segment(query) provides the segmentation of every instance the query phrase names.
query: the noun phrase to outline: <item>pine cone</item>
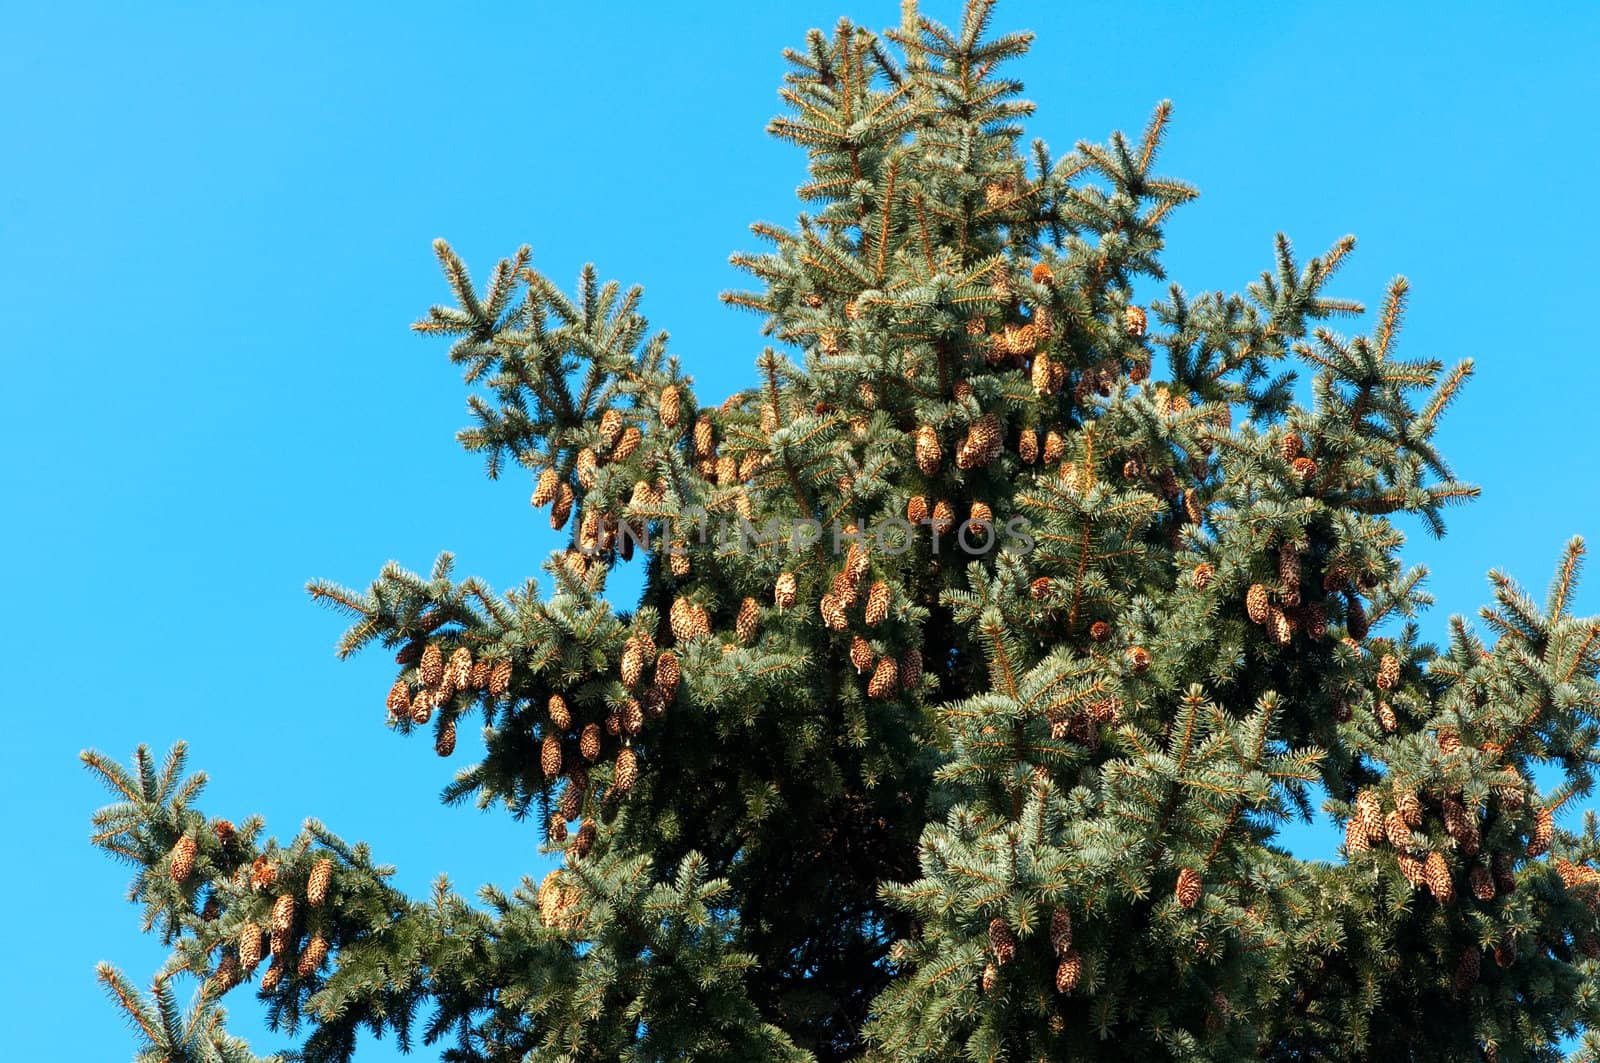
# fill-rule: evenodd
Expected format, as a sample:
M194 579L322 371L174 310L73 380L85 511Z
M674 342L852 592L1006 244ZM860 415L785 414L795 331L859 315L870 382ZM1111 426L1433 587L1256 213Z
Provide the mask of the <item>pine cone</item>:
M1443 856L1437 850L1429 853L1424 863L1424 872L1426 885L1437 901L1442 905L1449 905L1455 897L1453 880L1450 869Z
M544 506L554 499L559 477L554 469L547 468L541 472L533 492L530 498L530 504L535 508Z
M714 430L711 418L707 415L702 414L696 421L693 433L692 445L694 456L699 459L704 459L712 455L714 451Z
M297 977L304 979L314 975L321 967L328 954L328 942L320 933L311 937L300 955L296 970Z
M457 738L457 720L452 717L443 721L435 740L435 747L436 755L443 757L450 757L455 750Z
M680 420L681 408L681 402L680 391L676 385L669 385L660 392L658 411L661 424L670 431L676 428Z
M781 611L793 606L797 599L797 580L792 572L784 572L776 580L774 595L775 604Z
M1348 857L1369 851L1370 846L1367 829L1358 816L1352 816L1347 822L1345 832L1345 846Z
M574 503L574 494L569 484L562 482L558 487L555 499L553 503L550 518L550 526L552 530L559 531L564 527L572 512Z
M1494 949L1495 964L1503 969L1508 968L1515 964L1518 951L1515 937L1509 931L1501 939Z
M1310 482L1316 475L1319 469L1316 463L1312 458L1302 456L1293 460L1291 464L1292 471L1302 483Z
M1051 592L1051 579L1041 576L1034 579L1030 584L1030 597L1036 601L1042 601L1049 597Z
M1414 889L1426 885L1427 877L1426 871L1423 861L1405 852L1401 852L1396 855L1397 864L1402 874Z
M735 629L739 642L746 645L750 644L756 636L759 619L759 606L754 598L746 597L742 601L737 613ZM659 681L659 661L658 663L658 683Z
M1553 837L1553 813L1547 808L1540 808L1536 813L1536 823L1534 832L1526 847L1526 855L1531 858L1540 856L1547 852Z
M892 695L898 682L898 668L893 658L885 656L878 661L868 685L868 696L875 699L883 699Z
M918 468L924 475L931 476L937 473L942 456L942 452L936 430L930 425L924 424L917 429L915 448L915 458Z
M622 728L629 736L636 736L641 732L644 721L644 709L638 698L628 698L622 711Z
M258 891L264 891L272 885L276 878L276 870L264 854L256 857L252 863L249 882L252 889Z
M997 967L992 963L987 963L983 969L980 980L981 991L986 995L991 994L997 985L999 976Z
M469 680L469 684L472 689L481 690L487 689L492 672L492 665L490 661L483 659L479 659L473 663Z
M464 646L457 648L452 654L449 661L449 669L454 687L458 690L471 690L471 676L473 665L471 650Z
M627 460L638 448L642 441L642 430L636 426L630 425L625 428L614 449L611 460L619 462Z
M1499 894L1509 894L1514 892L1516 888L1516 879L1508 856L1501 854L1496 854L1492 861L1492 874Z
M678 597L669 611L669 624L675 640L680 643L687 643L709 634L709 617L705 608L685 597Z
M219 995L225 993L238 985L243 979L243 974L238 956L232 952L227 952L222 958L208 984L214 994Z
M252 972L259 964L263 956L262 944L263 940L263 930L257 923L249 922L241 927L238 948L238 962L245 973Z
M561 740L555 733L546 733L541 742L540 760L542 770L547 780L556 778L561 772L562 758Z
M598 724L592 722L585 725L580 733L579 748L580 754L591 763L599 758L601 750L601 737L600 728Z
M975 528L992 528L994 521L993 511L987 503L980 501L975 501L970 508L968 523Z
M1055 982L1056 990L1063 994L1071 993L1076 989L1081 980L1083 964L1081 956L1075 952L1070 952L1062 958L1056 969Z
M953 508L948 501L942 500L935 503L931 516L931 524L935 533L939 535L947 534L954 526L955 520Z
M1397 811L1402 815L1406 824L1411 827L1417 827L1421 825L1423 812L1421 802L1414 790L1397 790L1395 802Z
M1378 688L1385 691L1393 691L1398 684L1400 675L1400 665L1398 659L1390 654L1386 654L1381 657L1376 680Z
M1192 909L1199 902L1202 891L1202 880L1198 872L1192 868L1184 867L1179 873L1175 889L1175 895L1180 905L1187 909Z
M1053 394L1058 386L1052 361L1047 353L1040 352L1034 359L1031 371L1031 381L1034 391L1041 396L1047 396Z
M1215 575L1215 568L1209 563L1203 562L1195 566L1192 573L1192 583L1195 588L1203 590L1209 587Z
M333 862L330 858L322 858L315 863L307 881L307 903L312 907L320 907L326 900L332 880Z
M1093 622L1090 626L1089 631L1090 636L1093 641L1099 643L1103 643L1111 637L1112 632L1111 625L1102 620Z
M1141 307L1135 305L1127 307L1124 315L1126 330L1129 336L1136 339L1144 336L1147 326L1147 315Z
M920 649L913 647L902 653L900 665L900 678L903 689L913 691L920 687L923 676L923 663Z
M1274 643L1281 646L1289 645L1293 638L1295 627L1289 615L1282 609L1276 606L1271 606L1268 611L1267 622L1267 630Z
M419 678L424 686L431 687L438 687L442 681L444 673L444 660L442 652L437 644L430 643L424 650L418 669Z
M826 627L833 630L844 630L848 625L848 621L844 607L838 596L832 593L827 593L821 598L819 604L820 614Z
M1247 615L1252 622L1259 624L1265 623L1269 615L1270 603L1266 588L1260 584L1253 584L1249 589L1246 596L1246 609Z
M1401 850L1409 848L1412 842L1410 829L1402 813L1397 810L1388 813L1384 819L1384 825L1385 835L1390 845Z
M1478 983L1480 972L1480 949L1475 945L1467 945L1460 954L1453 979L1454 989L1458 995L1465 993Z
M386 698L386 707L392 717L396 718L410 714L410 690L408 684L403 680L397 679L391 687Z
M1354 803L1356 818L1365 832L1369 842L1381 841L1384 836L1384 826L1381 806L1375 794L1367 790L1359 792Z
M623 418L621 412L614 408L606 410L601 417L598 430L599 439L602 449L610 450L617 440L623 430Z
M189 834L185 834L178 839L171 852L169 863L169 873L173 882L181 884L187 880L193 871L198 847L195 838Z
M850 660L859 675L863 673L874 663L874 654L869 643L858 634L852 637L849 653Z
M910 497L907 507L907 520L914 526L921 525L929 520L929 509L925 497L919 495Z
M890 589L885 581L879 580L874 583L869 591L864 611L864 618L866 625L875 626L887 618L891 597Z
M638 771L637 758L631 747L624 746L617 756L613 781L613 788L617 793L624 794L631 792L637 779Z
M275 957L268 969L263 975L260 986L261 991L265 993L271 993L281 984L283 976L283 966L276 957L276 952Z
M1017 943L1014 933L1007 922L1003 918L995 917L988 923L988 936L990 948L998 965L1004 966L1012 961L1016 954Z
M578 818L581 812L585 788L578 779L570 774L558 800L558 814L562 820L574 820Z
M564 732L571 729L572 721L570 711L562 695L553 693L548 700L548 714L554 728L558 731Z
M1284 461L1291 463L1302 454L1303 444L1302 437L1293 431L1285 433L1280 442L1280 453Z
M1030 428L1022 431L1019 437L1018 448L1019 457L1024 464L1032 464L1039 458L1039 443L1037 431Z
M630 638L626 643L620 662L621 679L625 686L632 687L638 683L643 671L647 651L642 641L636 638Z
M587 447L579 449L575 462L575 474L580 485L587 489L594 487L597 478L598 462L594 451Z
M292 894L283 894L278 897L274 903L271 918L271 930L280 933L287 933L293 928L295 909L295 900Z
M1053 274L1049 266L1042 262L1038 262L1032 267L1031 274L1031 278L1035 283L1048 286L1053 282Z
M1496 895L1496 890L1492 875L1484 867L1478 866L1469 871L1468 881L1471 892L1476 899L1481 902L1487 902L1493 900Z
M502 659L494 662L489 673L488 689L490 694L497 697L504 695L508 690L512 676L513 665L509 659Z
M1379 700L1376 704L1374 710L1377 719L1384 732L1392 734L1398 730L1399 723L1398 718L1393 708L1387 701Z
M1358 641L1365 640L1369 629L1369 623L1363 606L1359 598L1352 594L1348 597L1348 603L1346 611L1346 624L1350 637Z
M1070 914L1065 908L1059 908L1053 913L1050 930L1050 941L1053 950L1058 957L1063 957L1070 952L1073 939L1073 926Z
M662 691L664 696L669 699L675 695L681 679L681 669L676 655L671 651L662 651L657 657L655 669L655 685ZM753 603L752 599L746 599L747 602Z
M1062 436L1054 431L1048 431L1045 437L1043 454L1044 464L1053 465L1061 460L1065 452L1065 442Z
M1152 660L1150 653L1143 646L1134 646L1129 649L1128 654L1129 664L1136 673L1142 673L1150 667Z

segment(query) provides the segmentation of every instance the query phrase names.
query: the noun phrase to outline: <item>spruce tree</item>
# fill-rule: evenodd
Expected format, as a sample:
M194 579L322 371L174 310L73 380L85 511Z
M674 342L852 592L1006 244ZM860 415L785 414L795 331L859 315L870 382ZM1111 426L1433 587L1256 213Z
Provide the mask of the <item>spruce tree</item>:
M1600 747L1600 622L1569 610L1584 547L1570 544L1543 605L1498 572L1478 624L1452 619L1443 646L1422 641L1423 570L1400 561L1402 514L1441 534L1443 509L1473 496L1434 446L1438 421L1472 370L1398 354L1407 284L1392 283L1369 335L1341 336L1325 323L1363 308L1326 291L1354 241L1302 261L1280 235L1271 267L1239 294L1161 289L1165 219L1196 192L1155 169L1170 108L1161 104L1143 133L1055 154L1021 130L1032 109L1005 70L1032 38L989 33L991 0L972 0L955 30L926 21L907 0L899 27L878 35L846 22L792 50L773 135L805 151L804 211L791 226L754 225L767 250L734 256L752 284L723 298L756 314L770 339L744 392L705 396L641 313L641 294L584 270L572 295L532 268L524 247L478 287L447 244L435 245L455 303L433 308L414 328L450 340L475 422L458 437L571 537L537 580L502 595L441 558L426 576L388 565L364 592L315 581L309 593L351 617L340 654L381 646L396 659L385 723L453 758L458 727L482 727L486 755L456 770L442 797L505 807L560 864L538 883L406 897L370 852L313 821L288 841L205 814L181 745L161 764L141 747L131 768L85 753L119 802L96 814L94 842L137 869L131 894L172 954L149 997L101 970L151 1061L253 1060L223 1029L222 997L252 991L312 1063L348 1060L363 1027L459 1063L522 1060L1539 1060L1596 1058L1600 838L1592 814L1575 833L1555 817L1589 792ZM1346 833L1341 860L1297 860L1276 839L1325 798ZM606 598L614 568L645 567L637 603ZM182 977L199 987L186 1017L172 987Z

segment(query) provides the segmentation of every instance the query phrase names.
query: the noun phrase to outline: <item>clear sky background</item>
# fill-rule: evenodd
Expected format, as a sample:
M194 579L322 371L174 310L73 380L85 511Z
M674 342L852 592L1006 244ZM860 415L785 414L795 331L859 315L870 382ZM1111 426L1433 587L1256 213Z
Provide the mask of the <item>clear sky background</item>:
M461 385L440 344L409 335L406 327L445 293L428 241L447 236L483 278L496 258L530 242L536 267L565 282L592 260L604 276L645 285L645 308L712 403L747 382L761 342L755 318L721 307L717 292L743 282L725 264L755 219L790 220L804 157L764 136L787 46L845 13L878 28L898 20L894 0L516 5L7 5L0 47L0 408L7 458L0 466L0 542L10 575L0 628L8 661L0 781L11 859L0 879L0 1017L8 1060L129 1059L133 1044L92 980L95 961L112 960L143 984L161 959L121 897L128 875L88 846L88 814L106 800L75 760L86 745L125 758L140 740L162 750L182 736L213 781L202 807L213 816L263 812L281 837L312 814L399 866L398 885L419 893L442 871L465 891L544 871L532 828L435 800L452 767L382 727L392 661L381 652L340 664L331 653L343 621L306 600L303 581L316 575L363 587L388 558L424 570L442 548L502 589L536 573L554 540L520 476L492 484L452 437L467 421ZM1034 52L1018 67L1039 110L1029 129L1059 152L1120 127L1135 132L1162 97L1178 105L1162 168L1203 191L1169 226L1169 273L1189 290L1241 287L1270 262L1272 233L1282 228L1308 256L1350 231L1362 241L1333 292L1375 303L1398 271L1415 283L1404 354L1478 360L1479 375L1444 426L1444 450L1485 497L1454 514L1444 542L1414 535L1405 556L1432 566L1430 632L1486 599L1484 573L1498 564L1541 591L1568 536L1600 533L1592 454L1600 373L1593 342L1597 75L1600 6L1544 4L1536 18L1496 4L1072 4L1003 0L997 26L1037 30ZM262 1052L283 1047L248 992L232 993L233 1026ZM1310 827L1287 837L1300 853L1329 856L1334 840ZM957 5L941 0L928 10L953 22ZM387 1043L361 1058L399 1059ZM1600 612L1596 585L1577 604ZM464 728L459 764L477 745Z

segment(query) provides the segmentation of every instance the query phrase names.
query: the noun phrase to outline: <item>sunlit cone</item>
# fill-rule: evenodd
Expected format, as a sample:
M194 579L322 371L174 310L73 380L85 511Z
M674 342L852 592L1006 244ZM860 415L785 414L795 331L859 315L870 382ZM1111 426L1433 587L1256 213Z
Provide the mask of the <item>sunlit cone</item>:
M1393 708L1387 701L1379 700L1374 707L1375 716L1383 730L1387 733L1394 734L1398 729L1399 724L1398 717Z
M555 470L547 468L540 473L534 490L530 498L530 504L535 507L541 507L552 501L555 496L558 483L558 477Z
M616 791L623 794L631 792L637 780L638 769L636 756L631 747L625 746L617 755L613 784Z
M621 657L620 666L621 679L624 685L631 687L637 684L642 674L646 658L646 648L642 642L636 638L630 638L627 642Z
M623 731L630 736L636 736L642 731L645 715L643 706L639 698L627 698L621 713Z
M310 977L320 969L328 953L328 942L320 933L312 936L301 953L296 968L297 977L304 979Z
M1052 465L1060 461L1065 454L1065 441L1061 435L1054 431L1048 431L1045 436L1043 452L1043 459L1045 464Z
M264 854L256 857L252 863L249 880L252 890L263 891L270 887L276 880L276 869Z
M920 471L925 475L934 475L938 470L942 456L942 452L936 430L930 425L924 424L918 428L916 435L915 453L916 463Z
M614 461L625 461L637 450L642 441L642 432L639 427L631 425L625 428L614 449L612 457Z
M238 962L245 973L253 971L263 957L263 929L258 923L248 922L240 928L238 944Z
M790 572L783 572L777 579L774 591L774 600L777 607L781 610L789 609L797 602L797 583L795 575Z
M954 527L955 519L953 508L947 500L940 500L934 505L931 517L931 524L935 533L941 535L947 534Z
M386 698L386 706L391 716L396 717L409 715L410 707L410 690L408 684L403 680L397 679L391 687Z
M1396 810L1388 813L1384 819L1384 828L1385 836L1390 845L1398 849L1408 848L1411 844L1411 831L1402 814Z
M681 402L680 391L676 385L669 385L660 392L658 408L660 423L669 431L676 428L680 420L681 410Z
M1440 904L1447 905L1453 901L1455 895L1452 875L1448 865L1443 856L1437 850L1429 853L1424 863L1425 882L1429 890Z
M550 526L553 530L560 531L565 525L571 514L574 503L574 494L569 484L562 482L558 487L555 499L553 503L550 518Z
M540 755L541 767L546 779L553 779L560 774L562 765L562 752L560 739L556 734L548 733L542 738Z
M307 881L307 904L312 907L320 907L326 900L332 882L333 862L330 858L321 858L314 865Z
M1276 606L1269 607L1266 626L1269 634L1273 642L1281 646L1289 645L1293 638L1295 627L1288 613Z
M502 659L494 662L490 671L488 686L489 693L496 697L504 695L507 691L511 682L513 665L509 659Z
M919 495L910 497L907 507L907 520L914 526L918 526L928 521L929 517L929 511L926 498Z
M1129 663L1133 670L1140 673L1147 671L1153 661L1150 654L1143 646L1134 646L1129 649L1127 654Z
M1406 852L1401 852L1396 854L1396 861L1401 873L1414 888L1420 887L1426 884L1427 878L1425 866L1423 861Z
M292 929L295 912L295 900L292 894L285 894L278 896L273 905L271 919L271 928L280 933L285 933Z
M1369 790L1364 790L1357 794L1354 804L1355 818L1365 832L1369 842L1381 841L1384 836L1383 816L1380 804L1375 794Z
M662 651L657 657L655 669L655 683L669 699L675 694L681 679L681 670L677 656L671 651Z
M993 526L994 520L992 509L988 504L978 500L972 504L969 514L969 522L975 529L982 528L989 528Z
M1049 354L1042 352L1035 357L1031 370L1031 382L1035 393L1041 396L1047 396L1053 394L1056 389L1056 379L1053 369L1053 364Z
M857 635L852 638L850 650L850 659L859 674L863 673L873 664L874 654L869 643L862 636Z
M479 659L473 663L469 680L469 684L472 689L481 690L487 689L492 670L492 663L485 659Z
M747 645L753 641L756 635L759 621L759 605L753 597L745 597L742 602L737 613L735 628L736 636L741 643Z
M1030 582L1030 597L1036 601L1041 601L1049 597L1051 590L1051 580L1047 577L1040 576Z
M454 688L458 690L464 690L471 689L471 675L473 664L471 650L463 646L457 648L450 657L448 668Z
M195 838L189 834L185 834L178 839L171 852L169 862L169 873L173 882L181 884L189 878L193 871L198 847Z
M1285 462L1292 462L1302 454L1303 441L1300 435L1292 431L1287 433L1281 438L1279 447L1281 456Z
M430 643L424 650L418 669L419 678L424 685L430 687L438 686L442 681L444 673L444 658L440 647L436 644Z
M1073 992L1081 981L1083 963L1081 956L1075 952L1070 952L1060 959L1056 969L1055 980L1056 990L1060 993L1065 994Z
M1292 471L1302 483L1309 482L1317 475L1318 467L1315 461L1308 457L1300 457L1293 460L1291 464Z
M1398 660L1393 654L1385 654L1381 658L1377 674L1376 682L1379 689L1386 691L1392 691L1398 684L1400 673L1400 665Z
M262 992L272 993L281 983L283 976L283 967L280 961L275 958L262 977L260 988Z
M1247 615L1252 622L1259 624L1265 623L1268 617L1270 606L1270 602L1266 588L1260 584L1253 584L1249 589L1246 596L1246 609Z
M584 795L584 787L576 777L570 774L558 800L558 812L562 820L574 820L578 818L581 812Z
M1039 442L1037 432L1032 428L1022 430L1018 443L1018 454L1024 464L1033 464L1039 457Z
M623 427L623 418L621 412L614 408L606 410L602 415L599 424L598 431L599 441L602 449L609 451L620 437Z
M684 597L679 597L674 602L669 614L669 623L674 639L680 643L690 642L709 633L709 617L705 608L692 600Z
M435 750L437 755L441 757L448 757L452 755L456 747L457 735L457 720L452 717L444 720L435 738Z
M225 993L238 985L243 979L242 965L237 955L232 951L225 953L208 983L213 993L218 995Z
M601 737L600 728L598 724L592 722L585 725L580 733L579 748L580 754L587 760L593 762L600 756L601 748Z
M848 626L848 619L843 605L838 596L830 592L822 596L819 602L819 611L825 625L831 630L842 630Z
M575 460L575 474L580 485L587 489L594 487L597 478L598 468L598 463L595 453L588 446L580 449Z
M1528 857L1537 857L1543 855L1549 849L1553 836L1553 813L1547 808L1539 808L1536 813L1535 829L1527 844L1525 851Z
M551 722L556 730L564 732L571 729L572 723L570 711L562 695L553 693L548 700L547 708Z
M998 983L999 975L998 969L994 963L987 963L983 969L980 981L981 990L985 995L992 993Z
M692 443L693 454L697 458L703 459L712 455L714 451L714 429L710 416L703 414L696 419L693 432Z
M1194 868L1184 867L1179 873L1175 889L1175 896L1182 907L1192 909L1200 899L1203 887L1201 877Z
M675 577L682 578L689 576L691 569L691 560L686 544L674 543L669 551L668 557L670 570Z
M880 580L874 583L870 589L864 610L864 620L870 626L875 626L887 619L891 598L891 593L887 582Z
M1128 334L1135 339L1144 336L1147 326L1147 316L1144 310L1138 306L1128 306L1125 312L1125 327Z
M898 680L898 668L894 659L888 656L881 657L874 669L868 685L868 695L875 699L887 698L894 693Z
M1195 566L1192 575L1192 583L1198 589L1206 589L1211 583L1215 575L1215 569L1211 564L1203 562Z
M1369 851L1370 846L1367 829L1357 816L1353 816L1346 822L1345 837L1345 845L1347 853L1352 856Z

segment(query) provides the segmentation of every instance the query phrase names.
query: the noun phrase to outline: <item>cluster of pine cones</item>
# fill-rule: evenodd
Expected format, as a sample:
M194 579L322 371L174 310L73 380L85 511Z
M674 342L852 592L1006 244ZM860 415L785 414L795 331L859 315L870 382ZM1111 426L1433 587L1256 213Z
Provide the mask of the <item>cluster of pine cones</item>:
M889 617L893 596L890 586L885 580L875 580L862 592L871 564L869 551L860 540L851 543L840 570L832 577L831 588L820 597L818 608L825 627L832 631L845 632L852 626L850 611L860 606L861 624L874 629ZM859 674L870 674L867 685L868 697L880 700L890 698L899 690L914 690L920 685L923 674L920 648L912 647L904 650L899 657L877 650L859 630L850 637L849 658ZM793 608L799 600L799 582L794 572L783 572L776 578L773 593L774 603L781 612ZM753 599L746 599L740 610L738 631L741 641L748 641L744 632L746 614L755 617L756 605ZM852 523L845 534L857 535L859 531Z
M512 665L509 659L475 659L467 646L457 646L446 660L439 643L431 642L415 651L415 688L403 675L395 680L385 701L391 724L403 718L418 726L427 724L434 712L446 707L459 692L482 692L491 697L503 696L509 688L512 676ZM455 719L453 715L444 720L436 740L436 751L443 757L454 752L456 734ZM413 650L410 646L398 656L402 663L409 663Z
M293 891L278 892L267 909L266 919L245 921L230 942L217 942L226 948L209 982L214 992L224 993L249 978L267 955L272 958L261 980L262 991L273 992L287 977L310 979L327 962L330 944L320 929L314 927L315 918L305 913L325 906L333 884L334 861L325 857L315 861L305 881L305 910L300 907ZM248 869L240 868L241 877L247 873L249 886L256 893L269 894L278 880L277 870L261 856ZM207 919L216 919L215 895L207 908Z

